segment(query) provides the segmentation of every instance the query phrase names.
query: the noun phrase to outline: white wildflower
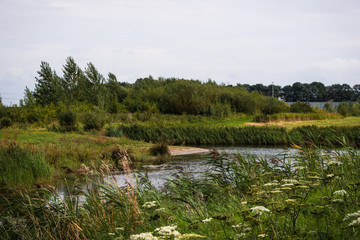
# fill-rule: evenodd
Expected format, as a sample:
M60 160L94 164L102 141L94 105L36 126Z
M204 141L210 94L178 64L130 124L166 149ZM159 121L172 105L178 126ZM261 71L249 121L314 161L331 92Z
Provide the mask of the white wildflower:
M208 218L201 221L204 223L206 223L212 221L213 218Z
M334 195L344 196L348 194L347 193L346 191L342 189L342 190L335 191L333 194Z
M280 186L285 187L290 187L295 185L292 183L287 183Z
M327 174L327 178L331 178L335 176L334 174Z
M344 221L345 221L353 217L360 217L360 210L358 211L353 213L347 214L343 220Z
M241 205L246 205L247 203L248 202L244 201L239 204Z
M282 180L286 183L297 183L299 182L295 179L284 179Z
M356 219L351 222L348 226L359 226L360 224L360 217Z
M132 235L130 236L130 240L157 240L160 238L153 236L151 232L146 232L148 233L143 233Z
M273 182L271 183L267 183L263 185L264 187L275 186L279 184L274 182Z
M180 240L193 239L198 239L205 238L207 237L198 234L190 233L186 233L188 234L183 234L180 236L179 237Z
M115 233L108 233L109 236L115 236Z
M180 234L176 229L177 226L163 226L165 227L156 228L154 232L156 232L160 235L163 236L174 236L176 237L180 235Z
M271 211L263 206L256 206L252 208L251 209L253 213L261 215L265 212L269 212Z
M259 234L258 237L263 238L264 238L268 235L264 234Z
M164 212L165 210L165 208L158 208L160 209L156 209L155 212Z
M328 163L328 166L335 165L340 166L338 165L342 165L342 163L338 161L332 160L331 159Z
M242 233L234 235L234 240L238 240L243 238L246 237L246 233Z
M155 207L156 207L156 203L158 202L155 201L151 201L153 202L144 202L146 203L142 206L145 208L149 208L148 209Z

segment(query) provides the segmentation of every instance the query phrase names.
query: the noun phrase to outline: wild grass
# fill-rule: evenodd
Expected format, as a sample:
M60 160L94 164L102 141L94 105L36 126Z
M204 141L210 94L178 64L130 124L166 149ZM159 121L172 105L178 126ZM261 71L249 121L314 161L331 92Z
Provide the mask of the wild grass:
M31 164L36 164L44 162L45 166L49 166L51 170L51 176L46 177L48 181L56 180L54 178L70 173L76 173L83 168L84 165L91 168L98 169L105 165L110 165L117 166L116 161L112 157L112 152L119 144L122 148L131 149L134 163L139 161L144 162L152 159L147 150L151 144L122 138L111 138L100 135L93 135L86 133L81 134L77 133L69 133L49 132L44 129L19 129L9 128L0 132L0 151L1 149L0 179L5 178L5 173L8 178L20 178L22 179L9 181L1 180L0 182L4 182L12 185L29 185L41 182L41 177L35 178L30 177L32 171ZM24 174L20 174L15 174L20 168L24 168ZM40 164L36 167L44 166ZM9 151L15 147L15 150ZM25 178L29 175L29 179Z
M228 155L212 152L207 162L209 171L200 178L185 172L178 172L172 180L168 180L163 189L155 189L145 176L137 178L136 185L129 182L126 187L119 187L113 182L106 182L100 178L88 185L88 189L74 192L63 197L48 189L40 189L22 192L3 186L1 190L0 225L1 236L8 239L141 239L146 235L150 239L357 239L360 235L360 217L358 200L360 176L360 158L359 151L345 145L342 150L325 150L312 145L305 148L293 144L300 154L289 156L284 155L270 159L258 158L235 155Z
M32 185L41 181L42 180L46 180L51 176L52 168L42 155L37 153L35 148L33 152L32 152L19 146L16 142L11 141L4 145L0 146L0 183L12 185L32 186Z
M301 121L318 120L335 119L339 119L343 118L343 116L339 114L335 113L329 113L322 111L316 111L318 112L306 113L280 113L268 115L266 114L256 115L253 120L255 122L262 122L266 123L270 122L287 121Z
M134 124L136 125L113 124L105 127L106 135L111 136L121 136L136 140L140 140L148 142L170 141L177 145L185 144L190 145L243 145L266 146L287 145L291 143L301 144L310 139L316 143L339 145L338 141L330 140L337 136L345 136L349 142L355 146L360 146L359 137L360 127L323 127L309 126L294 128L288 131L284 128L278 127L257 127L253 126L243 127L221 127L203 126L195 127L191 126L163 127L158 127Z

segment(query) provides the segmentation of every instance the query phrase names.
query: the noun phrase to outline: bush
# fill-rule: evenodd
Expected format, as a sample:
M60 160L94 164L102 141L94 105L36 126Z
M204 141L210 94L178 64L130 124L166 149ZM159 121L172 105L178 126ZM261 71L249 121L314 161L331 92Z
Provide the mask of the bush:
M337 108L338 113L345 117L349 116L350 113L349 104L345 102L341 102L341 104L340 102Z
M104 125L104 121L100 118L99 114L91 113L86 113L83 117L82 123L84 124L84 130L87 131L94 129L96 130L100 130Z
M298 102L291 104L290 109L291 112L298 113L309 113L313 112L313 110L309 103L305 102L296 101Z
M3 117L5 118L1 118L0 121L0 129L3 128L5 128L11 126L11 119L9 118Z
M270 119L269 115L265 114L258 114L260 115L256 115L253 120L253 122L264 123L266 123L270 121Z
M267 114L273 114L283 112L285 112L289 110L289 108L287 104L285 102L277 100L276 98L268 98L263 109L262 108L262 113Z
M76 126L77 118L76 113L71 111L72 110L66 110L64 111L59 113L58 117L59 123L62 128L67 131L71 131L76 129L75 124Z
M155 144L153 146L149 148L149 153L154 156L160 156L169 155L169 149L167 144L163 142Z
M351 107L351 115L354 116L360 116L360 104L359 102L355 102Z

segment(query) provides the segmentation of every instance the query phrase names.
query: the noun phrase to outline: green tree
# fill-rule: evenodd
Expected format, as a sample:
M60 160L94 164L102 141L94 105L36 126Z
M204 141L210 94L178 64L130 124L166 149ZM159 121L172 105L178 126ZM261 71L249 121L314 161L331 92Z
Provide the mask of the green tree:
M53 103L55 104L59 102L61 96L60 79L56 74L56 72L52 70L47 62L42 61L40 65L40 70L36 73L40 76L35 78L37 83L36 82L34 93L34 97L37 104L45 105L48 104Z
M87 79L86 83L89 85L86 92L87 92L87 99L89 103L103 107L105 104L106 93L104 87L104 83L105 79L104 78L98 71L92 63L88 63L85 72ZM83 86L86 87L88 86Z
M63 77L61 82L62 90L64 91L65 101L67 103L71 103L75 101L76 100L81 101L85 99L86 99L86 92L88 88L88 83L87 85L86 79L83 72L82 71L75 62L73 58L71 57L67 57L65 65L63 65Z

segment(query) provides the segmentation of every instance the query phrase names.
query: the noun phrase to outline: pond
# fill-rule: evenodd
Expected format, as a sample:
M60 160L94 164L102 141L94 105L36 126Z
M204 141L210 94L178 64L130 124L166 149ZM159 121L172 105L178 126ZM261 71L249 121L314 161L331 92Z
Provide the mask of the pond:
M185 172L196 176L207 171L209 167L205 163L209 156L209 153L202 153L200 154L183 155L175 156L171 157L166 163L157 165L148 165L143 167L142 173L147 175L152 184L156 187L159 188L164 185L165 181L168 179L172 179L174 174L180 170L185 171ZM207 146L202 148L218 150L217 151L229 154L240 154L247 157L249 156L253 157L270 159L275 157L279 157L281 158L285 155L293 155L298 152L294 149L275 148L253 147L231 147ZM126 184L126 176L123 174L120 174L112 176L113 179L118 185L123 186Z

